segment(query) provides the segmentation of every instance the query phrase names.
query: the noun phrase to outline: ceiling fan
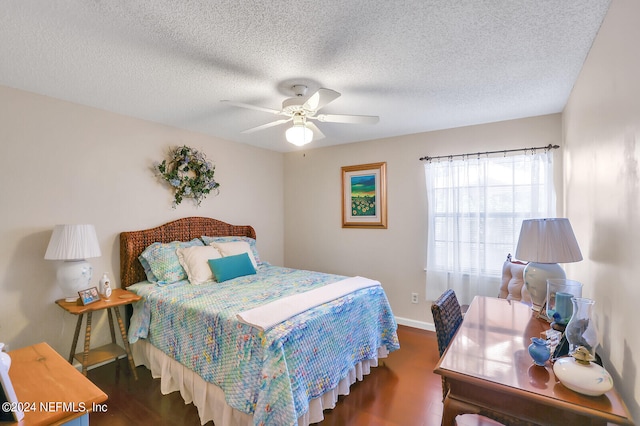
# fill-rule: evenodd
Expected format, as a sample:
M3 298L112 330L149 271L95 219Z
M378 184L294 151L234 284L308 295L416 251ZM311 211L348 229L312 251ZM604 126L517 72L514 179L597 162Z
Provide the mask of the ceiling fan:
M314 139L320 139L325 136L311 120L322 122L354 124L376 124L379 120L378 116L332 114L318 114L319 110L342 95L332 89L321 88L306 99L307 85L294 85L292 89L296 97L284 99L281 110L266 108L244 103L226 100L220 101L239 107L246 108L286 117L278 120L245 130L240 133L248 134L292 121L294 123L285 133L288 142L300 146L305 145Z

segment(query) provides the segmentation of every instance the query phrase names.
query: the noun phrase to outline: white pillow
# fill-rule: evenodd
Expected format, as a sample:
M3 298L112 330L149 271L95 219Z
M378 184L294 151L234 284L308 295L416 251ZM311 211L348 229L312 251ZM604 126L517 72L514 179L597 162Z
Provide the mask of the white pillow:
M226 242L222 243L218 242L214 242L210 243L210 246L217 248L217 249L223 257L245 253L247 253L254 267L257 268L257 263L253 254L249 243L244 241L237 241L233 242Z
M176 251L177 256L180 263L186 272L190 283L194 285L198 285L208 281L214 280L213 274L208 262L209 259L218 259L222 257L220 252L214 246L194 246L196 247L178 248Z

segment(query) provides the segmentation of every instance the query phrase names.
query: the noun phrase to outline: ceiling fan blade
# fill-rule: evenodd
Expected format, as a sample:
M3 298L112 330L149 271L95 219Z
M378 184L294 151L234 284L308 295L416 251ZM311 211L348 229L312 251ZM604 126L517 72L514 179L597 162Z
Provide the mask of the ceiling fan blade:
M315 117L318 121L325 122L337 123L356 124L374 124L379 122L379 116L351 115L347 115L325 114L320 114Z
M319 90L309 97L309 99L303 104L303 108L312 111L316 111L320 109L329 103L341 96L340 93L333 90L324 88L320 88Z
M306 126L313 132L314 136L313 140L318 140L324 138L325 138L325 136L315 124L307 121Z
M219 102L224 102L234 106L265 112L273 114L279 114L281 111L268 108L261 107L249 104L238 102L227 100L222 100Z
M292 118L287 118L289 119L284 119L278 120L271 122L255 127L242 131L241 133L245 134L249 134L258 131L272 127L282 124L292 120Z

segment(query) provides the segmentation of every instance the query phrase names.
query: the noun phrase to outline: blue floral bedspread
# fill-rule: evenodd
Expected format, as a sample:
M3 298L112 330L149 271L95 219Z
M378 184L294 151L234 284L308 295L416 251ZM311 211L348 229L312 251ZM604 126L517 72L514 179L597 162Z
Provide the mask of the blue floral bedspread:
M295 425L299 417L308 411L309 401L334 388L356 364L364 360L375 358L379 347L386 347L389 352L398 349L397 326L385 293L380 286L366 288L299 314L264 332L238 321L236 314L282 297L307 291L346 278L342 276L278 267L264 264L259 266L257 274L237 278L221 283L210 283L194 286L185 281L162 287L147 283L136 284L128 288L144 298L135 304L129 330L130 343L144 337L153 345L223 390L228 404L238 410L253 415L255 425Z

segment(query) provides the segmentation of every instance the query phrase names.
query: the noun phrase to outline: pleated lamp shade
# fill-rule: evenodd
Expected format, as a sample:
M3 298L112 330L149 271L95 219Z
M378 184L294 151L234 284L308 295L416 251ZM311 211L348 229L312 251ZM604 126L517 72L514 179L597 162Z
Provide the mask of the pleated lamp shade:
M568 263L581 261L583 258L571 225L567 218L547 218L543 219L531 219L523 221L515 255L517 259L522 260L540 263Z
M54 229L48 246L44 258L48 260L78 260L96 257L100 257L101 253L94 225L56 225Z

